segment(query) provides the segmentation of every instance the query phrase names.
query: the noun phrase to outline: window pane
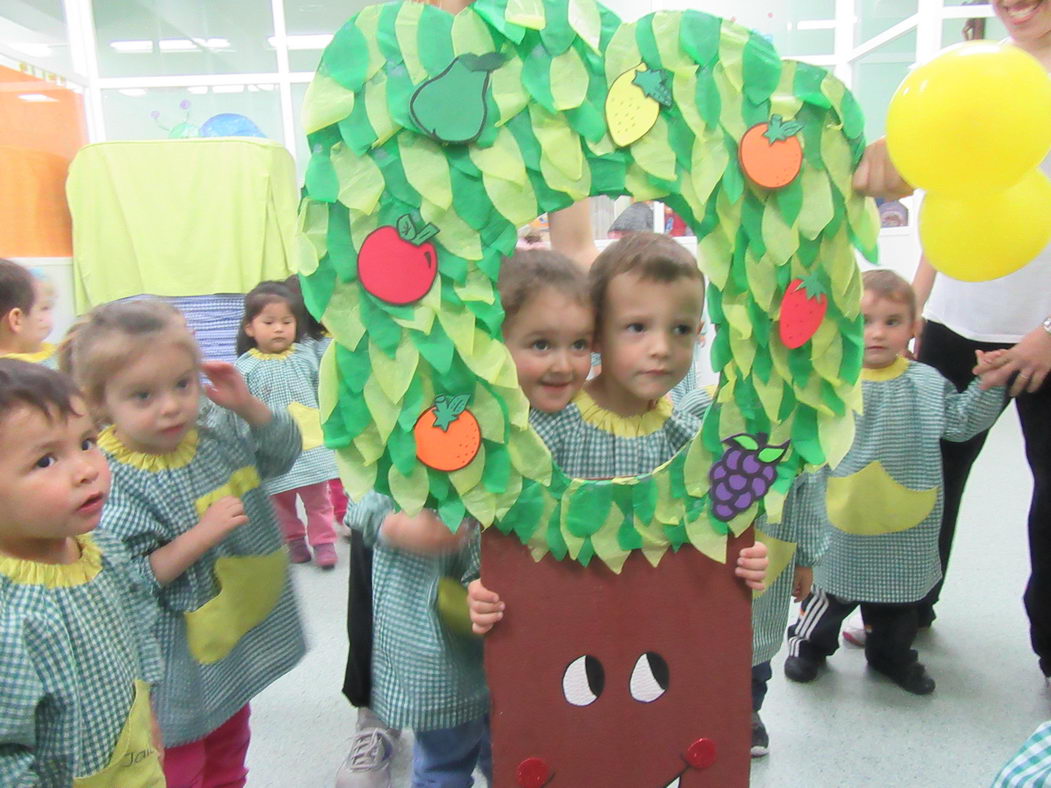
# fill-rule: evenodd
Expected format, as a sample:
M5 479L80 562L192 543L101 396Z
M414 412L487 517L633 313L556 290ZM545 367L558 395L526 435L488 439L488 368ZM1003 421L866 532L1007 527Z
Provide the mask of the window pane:
M918 7L918 0L858 0L856 8L857 16L859 21L855 29L855 43L860 45L905 19L917 13Z
M62 0L5 0L0 6L0 44L13 53L21 60L45 70L68 76L72 74L72 67L64 9Z
M120 0L94 0L94 13L100 74L104 77L197 74L268 73L276 71L276 55L269 39L273 38L273 19L269 0L137 0L131 3Z
M102 92L102 102L107 138L113 140L142 139L161 139L169 137L218 136L262 136L283 142L279 92L276 85L250 85L246 86L229 86L106 90Z
M285 0L285 19L288 38L290 71L315 71L323 49L329 39L343 24L364 7L374 4L378 0L347 0L341 3L330 0Z
M299 183L303 182L310 155L306 133L302 124L302 105L309 83L292 83L291 88L291 94L293 106L295 136L294 145L288 146L294 153L296 159L298 178Z
M965 40L974 39L984 39L999 41L1008 37L1006 29L998 18L956 19L950 19L943 22L942 46L947 47ZM965 25L974 32L968 33L969 38L965 38L964 33Z
M895 39L869 53L855 62L853 92L861 105L866 119L866 137L871 140L884 135L887 111L890 100L900 83L907 75L915 59L917 42L916 29Z

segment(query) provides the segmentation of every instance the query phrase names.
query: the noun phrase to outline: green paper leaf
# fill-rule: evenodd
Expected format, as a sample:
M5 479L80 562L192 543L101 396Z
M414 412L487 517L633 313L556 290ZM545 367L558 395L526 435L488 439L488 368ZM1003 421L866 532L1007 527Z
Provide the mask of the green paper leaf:
M531 98L550 113L555 111L554 97L552 91L550 68L550 58L545 48L539 42L528 55L522 60L522 71L521 75L522 83Z
M572 109L580 106L587 96L589 80L589 75L581 58L574 49L570 48L550 61L549 83L555 110L563 110Z
M568 21L570 26L592 51L598 52L600 48L602 22L597 3L593 0L568 0Z
M719 55L722 20L709 14L690 9L684 12L680 25L680 45L692 58L696 63L703 67L714 64Z
M597 532L609 514L613 499L612 485L607 482L592 482L579 486L575 491L572 485L563 500L566 527L570 534L583 538Z
M537 30L544 28L546 17L542 0L507 0L505 18L508 22L532 29Z
M466 512L464 504L458 497L452 496L440 502L438 508L438 513L443 522L454 532L458 531Z
M655 177L668 181L675 181L677 177L675 165L675 155L669 143L668 136L668 126L663 117L658 116L656 123L650 131L631 146L631 151L637 164L647 172Z
M429 488L428 474L425 467L417 462L409 474L402 474L393 464L388 473L388 482L391 495L400 507L409 515L417 514L424 506L427 500Z
M760 105L769 100L776 89L780 80L782 64L781 60L769 42L756 32L751 32L744 49L742 66L744 83L744 95L753 105Z
M311 199L322 202L331 203L337 201L340 187L339 180L334 169L328 153L319 147L312 155L308 164L305 179L306 192Z
M321 65L329 76L353 94L361 88L366 77L369 57L369 49L365 38L352 19L337 31L329 45L322 54Z

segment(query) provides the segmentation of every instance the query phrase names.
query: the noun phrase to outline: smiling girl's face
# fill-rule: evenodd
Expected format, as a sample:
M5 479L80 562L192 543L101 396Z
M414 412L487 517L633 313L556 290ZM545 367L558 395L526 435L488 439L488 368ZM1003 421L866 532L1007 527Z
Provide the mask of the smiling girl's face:
M1051 45L1051 0L996 0L994 7L997 16L1003 23L1012 39L1025 48L1043 41Z

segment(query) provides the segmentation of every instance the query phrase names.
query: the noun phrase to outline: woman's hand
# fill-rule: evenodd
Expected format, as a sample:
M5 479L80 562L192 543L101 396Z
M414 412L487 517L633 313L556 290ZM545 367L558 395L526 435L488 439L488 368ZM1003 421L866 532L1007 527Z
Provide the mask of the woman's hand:
M978 355L978 362L973 370L974 374L981 376L981 388L986 389L1007 384L1012 375L1018 373L1008 393L1013 397L1025 392L1033 393L1043 385L1051 368L1051 335L1040 325L1031 331L1014 346L1004 351Z

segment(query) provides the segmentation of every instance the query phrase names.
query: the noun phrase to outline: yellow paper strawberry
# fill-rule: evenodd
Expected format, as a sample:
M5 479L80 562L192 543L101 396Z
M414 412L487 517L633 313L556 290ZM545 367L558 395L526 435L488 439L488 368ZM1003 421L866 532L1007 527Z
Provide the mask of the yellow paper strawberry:
M644 136L656 123L661 105L671 106L672 100L668 72L662 69L649 70L645 63L641 63L618 76L609 89L605 105L605 113L610 136L617 147L626 147Z

